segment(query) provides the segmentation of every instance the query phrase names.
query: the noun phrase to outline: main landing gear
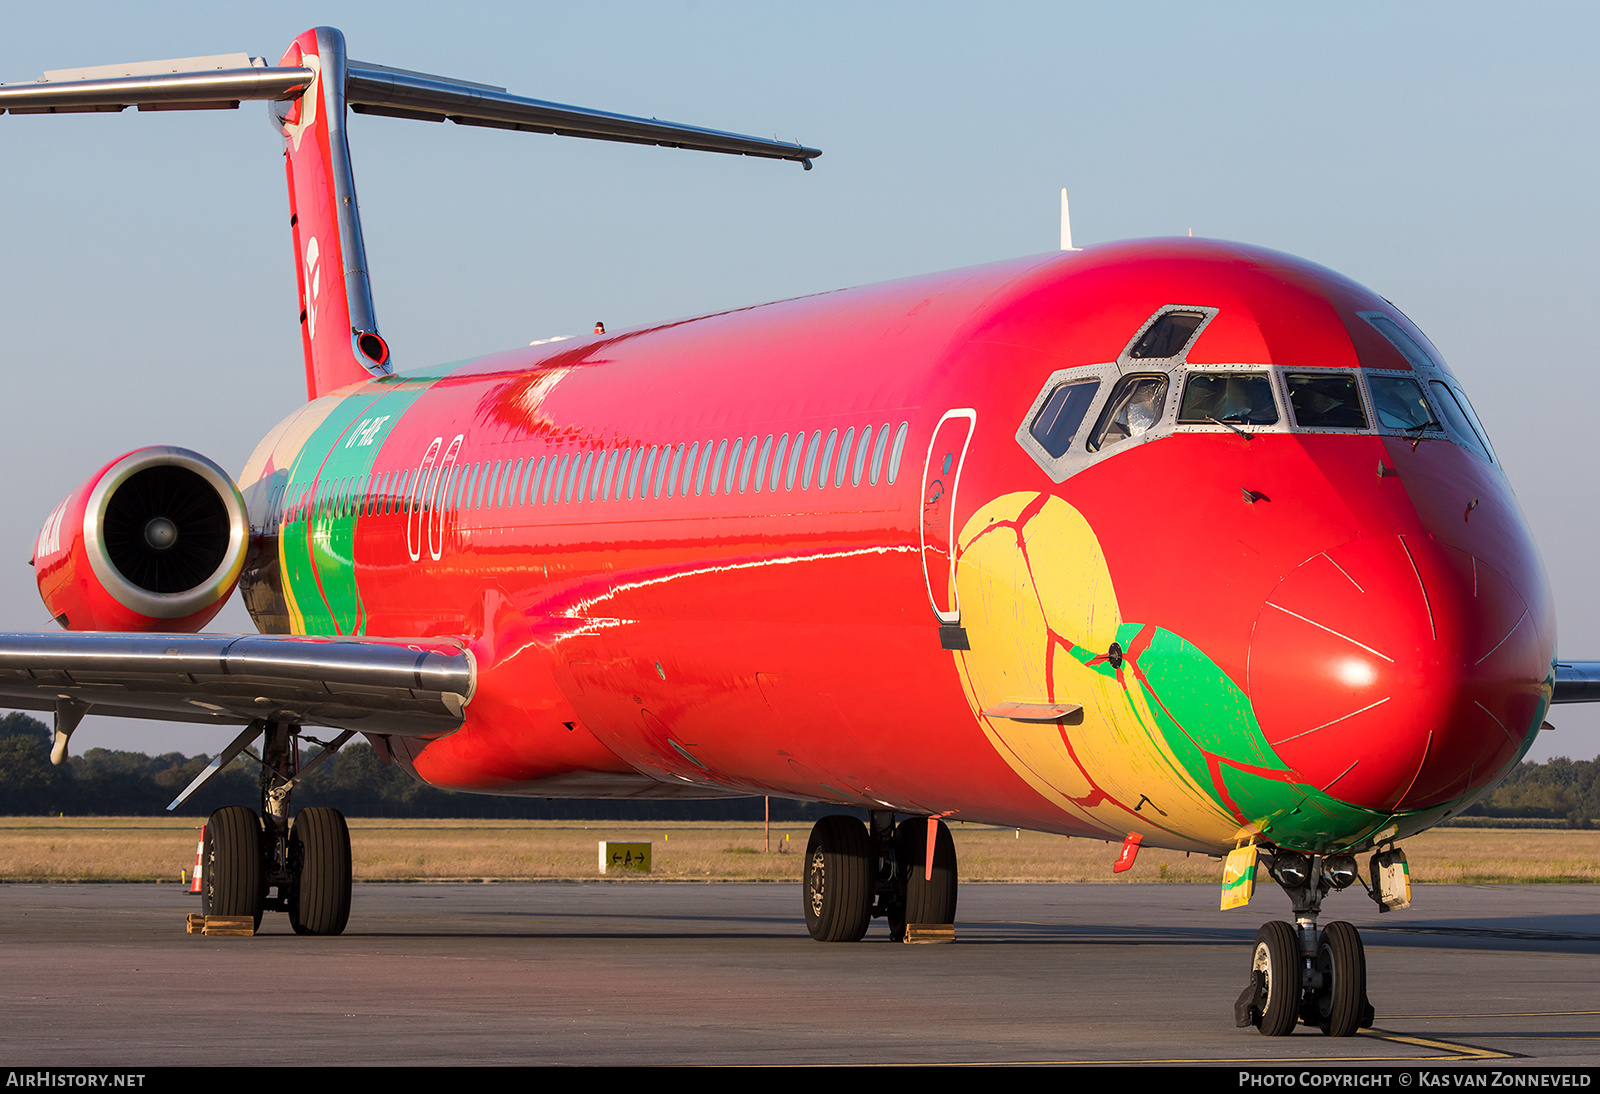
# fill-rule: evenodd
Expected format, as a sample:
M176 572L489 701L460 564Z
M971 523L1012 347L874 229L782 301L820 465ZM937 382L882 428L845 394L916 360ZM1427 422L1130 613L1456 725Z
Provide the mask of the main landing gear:
M945 823L924 817L910 817L896 824L892 812L872 811L868 824L844 815L826 816L815 824L808 842L804 864L803 898L807 929L815 940L829 942L857 942L864 936L873 917L887 918L892 941L906 941L908 927L927 925L954 925L958 882L956 856L952 837ZM934 834L932 866L928 867L927 848L930 827Z
M201 890L203 915L253 917L257 929L266 910L287 912L296 934L338 935L346 928L351 908L352 864L348 824L337 809L308 806L290 820L288 806L293 786L305 769L299 769L297 727L277 722L258 725L263 734L261 782L262 812L238 806L216 810L206 824L202 851Z
M1249 983L1235 1005L1236 1023L1241 1027L1255 1025L1264 1036L1290 1035L1300 1022L1319 1027L1328 1036L1346 1037L1373 1023L1375 1013L1366 993L1366 959L1358 930L1347 922L1335 921L1318 933L1317 922L1322 899L1330 889L1343 889L1357 880L1357 864L1352 856L1305 855L1282 851L1262 858L1272 876L1292 900L1295 926L1283 921L1267 922L1258 933L1252 955Z

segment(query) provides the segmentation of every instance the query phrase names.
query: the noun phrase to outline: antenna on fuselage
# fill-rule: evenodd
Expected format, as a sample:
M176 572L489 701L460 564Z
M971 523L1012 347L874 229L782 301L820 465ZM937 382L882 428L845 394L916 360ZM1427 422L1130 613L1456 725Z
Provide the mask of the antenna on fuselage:
M1073 251L1081 249L1073 246L1070 220L1068 190L1064 186L1060 193L1061 204L1060 213L1060 250L1065 251Z

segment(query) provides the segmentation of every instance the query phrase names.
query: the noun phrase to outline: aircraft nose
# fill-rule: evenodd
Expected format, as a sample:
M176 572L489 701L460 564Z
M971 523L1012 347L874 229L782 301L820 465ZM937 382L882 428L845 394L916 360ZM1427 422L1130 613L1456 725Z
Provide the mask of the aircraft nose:
M1444 804L1486 784L1522 753L1524 743L1540 724L1548 666L1529 607L1507 576L1473 555L1424 535L1386 535L1359 538L1311 558L1287 576L1266 600L1252 634L1248 671L1250 697L1268 743L1306 781L1345 802L1385 812L1409 811Z

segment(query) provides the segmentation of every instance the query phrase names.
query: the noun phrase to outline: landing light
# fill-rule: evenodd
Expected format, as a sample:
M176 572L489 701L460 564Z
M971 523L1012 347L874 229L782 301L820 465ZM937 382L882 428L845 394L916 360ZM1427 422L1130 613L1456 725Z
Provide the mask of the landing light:
M1351 885L1357 878L1357 864L1354 857L1349 855L1330 856L1324 863L1324 875L1333 885L1337 889L1343 889Z
M1273 877L1282 888L1289 889L1303 888L1306 884L1309 878L1311 864L1309 859L1297 853L1280 851L1274 855L1269 868Z

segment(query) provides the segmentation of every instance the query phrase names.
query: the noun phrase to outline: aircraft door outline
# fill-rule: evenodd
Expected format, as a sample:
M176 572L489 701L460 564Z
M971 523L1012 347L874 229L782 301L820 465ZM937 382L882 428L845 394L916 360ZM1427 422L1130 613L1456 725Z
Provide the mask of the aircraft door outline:
M941 417L930 439L922 479L922 513L919 523L919 534L925 585L931 607L942 624L957 624L960 618L959 599L952 582L955 548L955 500L960 476L976 424L976 410L971 407L947 410ZM939 585L935 587L934 572L939 574Z

